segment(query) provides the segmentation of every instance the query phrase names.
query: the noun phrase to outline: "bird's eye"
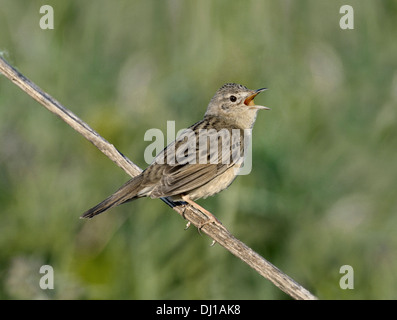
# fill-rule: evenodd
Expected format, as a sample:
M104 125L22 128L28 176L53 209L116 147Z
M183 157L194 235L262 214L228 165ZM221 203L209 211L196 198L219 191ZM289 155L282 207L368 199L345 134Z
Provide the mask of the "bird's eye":
M230 97L230 101L233 102L235 102L237 100L236 96L232 95Z

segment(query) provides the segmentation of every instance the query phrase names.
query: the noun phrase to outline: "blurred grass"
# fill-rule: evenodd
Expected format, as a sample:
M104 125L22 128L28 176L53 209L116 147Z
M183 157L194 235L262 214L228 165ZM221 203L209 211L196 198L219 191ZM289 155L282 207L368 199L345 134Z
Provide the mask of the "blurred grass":
M141 167L145 167L143 153L148 143L142 138L148 128L166 129L166 120L176 120L177 131L199 120L216 89L226 82L239 82L251 88L267 87L271 89L257 100L273 109L259 115L254 131L253 148L253 170L251 175L239 177L230 188L217 196L200 202L217 215L236 236L321 298L326 299L394 299L397 295L395 271L397 267L396 245L397 134L397 43L395 39L397 6L395 1L353 0L355 30L342 31L339 27L341 1L302 0L298 1L95 1L30 1L0 0L0 50L13 65L74 112ZM0 75L0 299L285 299L285 295L219 246L209 248L210 240L192 228L183 232L185 222L159 201L144 199L120 207L91 221L78 220L80 214L118 188L128 177L89 143ZM39 267L44 264L53 265L55 274L54 291L39 289ZM39 29L40 5L52 4L55 14L55 30ZM355 273L355 290L341 290L339 268L346 264L353 266Z

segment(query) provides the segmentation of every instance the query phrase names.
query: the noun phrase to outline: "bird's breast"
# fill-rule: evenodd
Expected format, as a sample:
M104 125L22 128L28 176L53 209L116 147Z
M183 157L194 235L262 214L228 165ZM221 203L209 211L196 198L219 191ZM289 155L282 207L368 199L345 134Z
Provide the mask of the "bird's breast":
M190 199L195 200L202 198L206 198L216 194L227 188L233 181L236 178L238 170L241 165L235 164L229 168L224 172L207 183L200 187L188 193Z

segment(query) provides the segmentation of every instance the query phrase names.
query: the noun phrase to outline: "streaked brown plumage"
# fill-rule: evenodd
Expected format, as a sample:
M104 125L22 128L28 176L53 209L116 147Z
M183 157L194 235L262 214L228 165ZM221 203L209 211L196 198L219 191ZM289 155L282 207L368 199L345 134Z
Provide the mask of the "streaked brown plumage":
M244 86L232 83L228 83L221 87L214 95L209 104L203 120L196 123L190 127L173 142L165 148L141 174L130 180L109 197L83 214L81 218L90 218L110 208L141 197L149 197L153 198L170 197L175 201L185 201L196 206L201 210L203 209L192 201L213 195L225 189L233 182L242 163L244 144L244 129L252 129L259 109L269 109L262 106L256 106L253 102L254 97L265 89L249 90ZM223 132L225 137L229 136L230 140L216 136L218 149L211 154L211 148L200 148L200 138L189 140L192 134L196 137L204 130L214 129L216 133ZM180 151L181 158L186 161L173 161L172 157ZM187 141L195 143L188 151L195 150L186 154ZM226 145L226 154L222 152L222 148ZM217 221L211 214L210 221ZM199 153L203 150L209 150L210 152ZM207 147L211 143L206 139ZM237 157L233 152L239 151ZM230 137L238 137L234 140Z

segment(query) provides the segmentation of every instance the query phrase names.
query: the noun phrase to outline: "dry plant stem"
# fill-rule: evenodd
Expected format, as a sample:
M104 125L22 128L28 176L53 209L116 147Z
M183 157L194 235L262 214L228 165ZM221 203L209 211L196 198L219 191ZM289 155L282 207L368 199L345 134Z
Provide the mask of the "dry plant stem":
M213 224L202 224L208 219L205 214L194 207L188 204L182 206L166 198L161 198L165 203L171 207L191 223L198 227L202 226L202 231L237 257L246 263L264 277L272 282L283 291L295 299L313 300L317 298L291 278L243 243L234 237L223 225ZM128 174L133 177L139 174L142 170L122 154L111 144L92 129L84 122L49 95L43 91L9 64L3 57L0 57L0 71L15 84L50 111L55 114L97 147L101 151Z

